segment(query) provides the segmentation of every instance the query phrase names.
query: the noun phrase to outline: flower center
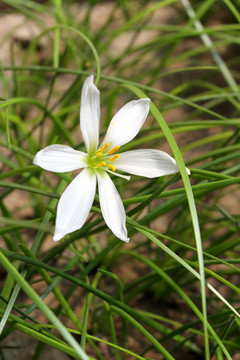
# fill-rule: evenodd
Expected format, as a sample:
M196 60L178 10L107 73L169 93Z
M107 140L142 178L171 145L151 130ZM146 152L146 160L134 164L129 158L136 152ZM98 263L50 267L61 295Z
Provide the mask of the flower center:
M111 170L115 172L116 170L115 166L111 163L121 156L118 154L112 155L121 147L117 145L113 148L109 150L107 150L110 145L107 141L107 143L99 149L97 151L92 157L89 157L88 162L89 166L93 168L94 169L101 168L106 171L107 171Z

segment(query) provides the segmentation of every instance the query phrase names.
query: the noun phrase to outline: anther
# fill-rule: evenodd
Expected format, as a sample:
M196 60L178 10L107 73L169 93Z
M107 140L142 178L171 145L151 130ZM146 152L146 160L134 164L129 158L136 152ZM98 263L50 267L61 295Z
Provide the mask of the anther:
M108 155L110 155L117 151L120 147L121 146L116 145L118 146L116 146L112 149L108 151Z
M109 164L106 166L113 171L114 171L115 173L116 169L113 165Z
M97 152L96 155L96 157L101 157L103 155L102 152Z
M110 145L108 141L105 145L98 150L98 153L101 152L109 147L109 146Z
M118 157L119 159L119 156L121 155L117 154L115 155L109 159L111 160L109 161L115 161Z
M104 162L102 162L98 164L97 163L97 167L101 167L106 165L106 162L102 161Z

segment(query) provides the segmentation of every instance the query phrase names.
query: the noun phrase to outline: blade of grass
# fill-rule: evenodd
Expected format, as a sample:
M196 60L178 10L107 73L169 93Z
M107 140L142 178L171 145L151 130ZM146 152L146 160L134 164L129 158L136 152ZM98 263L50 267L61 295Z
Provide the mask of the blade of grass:
M130 254L133 257L146 264L157 272L161 278L164 278L179 294L186 302L202 321L203 323L204 321L203 316L197 307L183 290L174 282L170 276L159 267L150 260L137 253L130 250L128 252L126 249L126 253ZM219 338L214 330L208 322L207 321L207 326L209 331L214 338L218 345L220 346L228 360L231 360L231 357L229 353Z
M3 266L14 278L15 280L25 293L35 302L38 307L53 325L55 325L58 331L69 344L75 350L82 360L89 360L89 358L69 332L67 331L65 327L49 308L41 299L28 283L8 260L0 250L0 259Z
M210 37L205 33L204 28L201 22L198 20L195 12L191 5L190 1L188 0L181 0L182 3L190 19L192 20L195 27L199 32L202 40L205 45L209 50L214 60L218 66L225 80L234 93L236 93L236 96L238 100L240 99L239 90L238 86L236 82L228 68L226 64L220 55L213 43Z
M4 318L1 320L0 325L0 334L1 334L5 326L8 317L12 310L12 308L15 302L19 292L21 288L19 284L17 284L14 289L10 298L9 303L5 311ZM37 234L31 247L31 251L34 255L35 254L42 239L44 235L44 230L39 229ZM40 226L46 227L51 215L51 213L47 212ZM65 186L65 182L61 181L58 187L58 191L61 192ZM28 269L24 268L21 274L23 280L26 275L27 273L27 270ZM57 200L52 198L51 203L52 207L56 207Z
M150 110L155 118L159 124L171 148L180 170L180 171L185 188L192 219L193 226L195 237L196 242L196 246L198 250L198 256L200 276L200 283L202 306L203 318L204 334L205 352L206 360L210 360L210 356L208 336L208 330L207 311L206 300L205 281L204 262L203 258L201 237L196 207L192 190L191 186L182 157L174 138L167 124L161 114L153 103L150 104ZM127 85L124 85L137 95L142 98L147 97L142 91L135 87Z

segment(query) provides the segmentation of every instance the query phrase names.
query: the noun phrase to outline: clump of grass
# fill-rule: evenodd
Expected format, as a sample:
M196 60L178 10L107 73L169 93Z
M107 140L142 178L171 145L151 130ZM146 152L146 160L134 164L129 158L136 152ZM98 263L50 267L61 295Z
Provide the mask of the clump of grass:
M0 258L2 269L0 304L0 355L3 360L11 350L13 337L16 331L36 340L30 348L21 349L18 354L31 349L32 359L41 359L47 351L61 352L75 359L195 359L199 358L233 359L239 348L238 332L239 324L239 234L240 220L238 211L240 178L239 171L239 112L238 37L240 15L234 0L190 2L186 0L164 0L153 3L144 1L123 1L104 3L92 1L84 5L57 0L38 4L32 1L4 0L1 20L11 23L9 31L0 35L1 57L0 145L1 172L0 176L1 240ZM148 97L152 100L149 118L139 135L123 148L153 148L166 150L176 158L181 174L146 180L134 175L129 183L119 178L113 179L124 200L130 243L126 244L115 238L107 228L102 218L97 196L87 223L79 230L68 235L59 243L51 242L58 199L72 178L71 174L50 174L33 165L32 160L38 150L50 144L63 143L82 150L83 143L79 129L79 101L83 80L91 73L95 74L96 83L101 91L102 135L113 115L125 102L138 97ZM190 178L186 175L185 164L192 170Z

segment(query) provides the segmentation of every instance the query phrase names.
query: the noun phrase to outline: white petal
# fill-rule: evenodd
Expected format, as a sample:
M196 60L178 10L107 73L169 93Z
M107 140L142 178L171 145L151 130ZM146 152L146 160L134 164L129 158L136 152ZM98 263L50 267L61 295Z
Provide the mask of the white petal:
M130 240L127 236L125 210L123 206L122 201L118 192L115 186L105 171L103 174L97 174L99 193L100 204L103 216L106 223L108 227L109 227L116 237L126 242Z
M86 167L86 162L84 161L87 155L87 154L83 152L77 151L68 146L55 144L56 145L51 145L39 151L35 156L33 160L33 163L43 168L43 169L55 172L66 172L71 171L85 167Z
M150 99L146 98L143 99L135 100L128 103L119 110L112 119L102 144L103 145L109 142L111 149L118 145L121 146L127 143L131 140L137 135L144 123L149 111Z
M175 159L174 159L169 155L165 152L159 150L151 149L144 149L140 150L136 150L124 152L119 154L120 155L118 159L114 161L114 165L116 168L118 170L132 174L146 177L151 178L163 176L179 172L179 169ZM189 175L190 173L189 169L186 168Z
M93 82L94 78L91 74L85 81L83 85L81 97L80 118L80 125L84 141L88 152L92 153L95 152L98 146L99 138L100 111L100 93L96 86L95 86Z
M59 240L69 233L81 228L85 221L90 211L93 202L96 189L96 174L90 174L89 169L84 169L68 186L63 193L59 201L57 208L57 215L56 220L55 231L53 239L55 241Z

